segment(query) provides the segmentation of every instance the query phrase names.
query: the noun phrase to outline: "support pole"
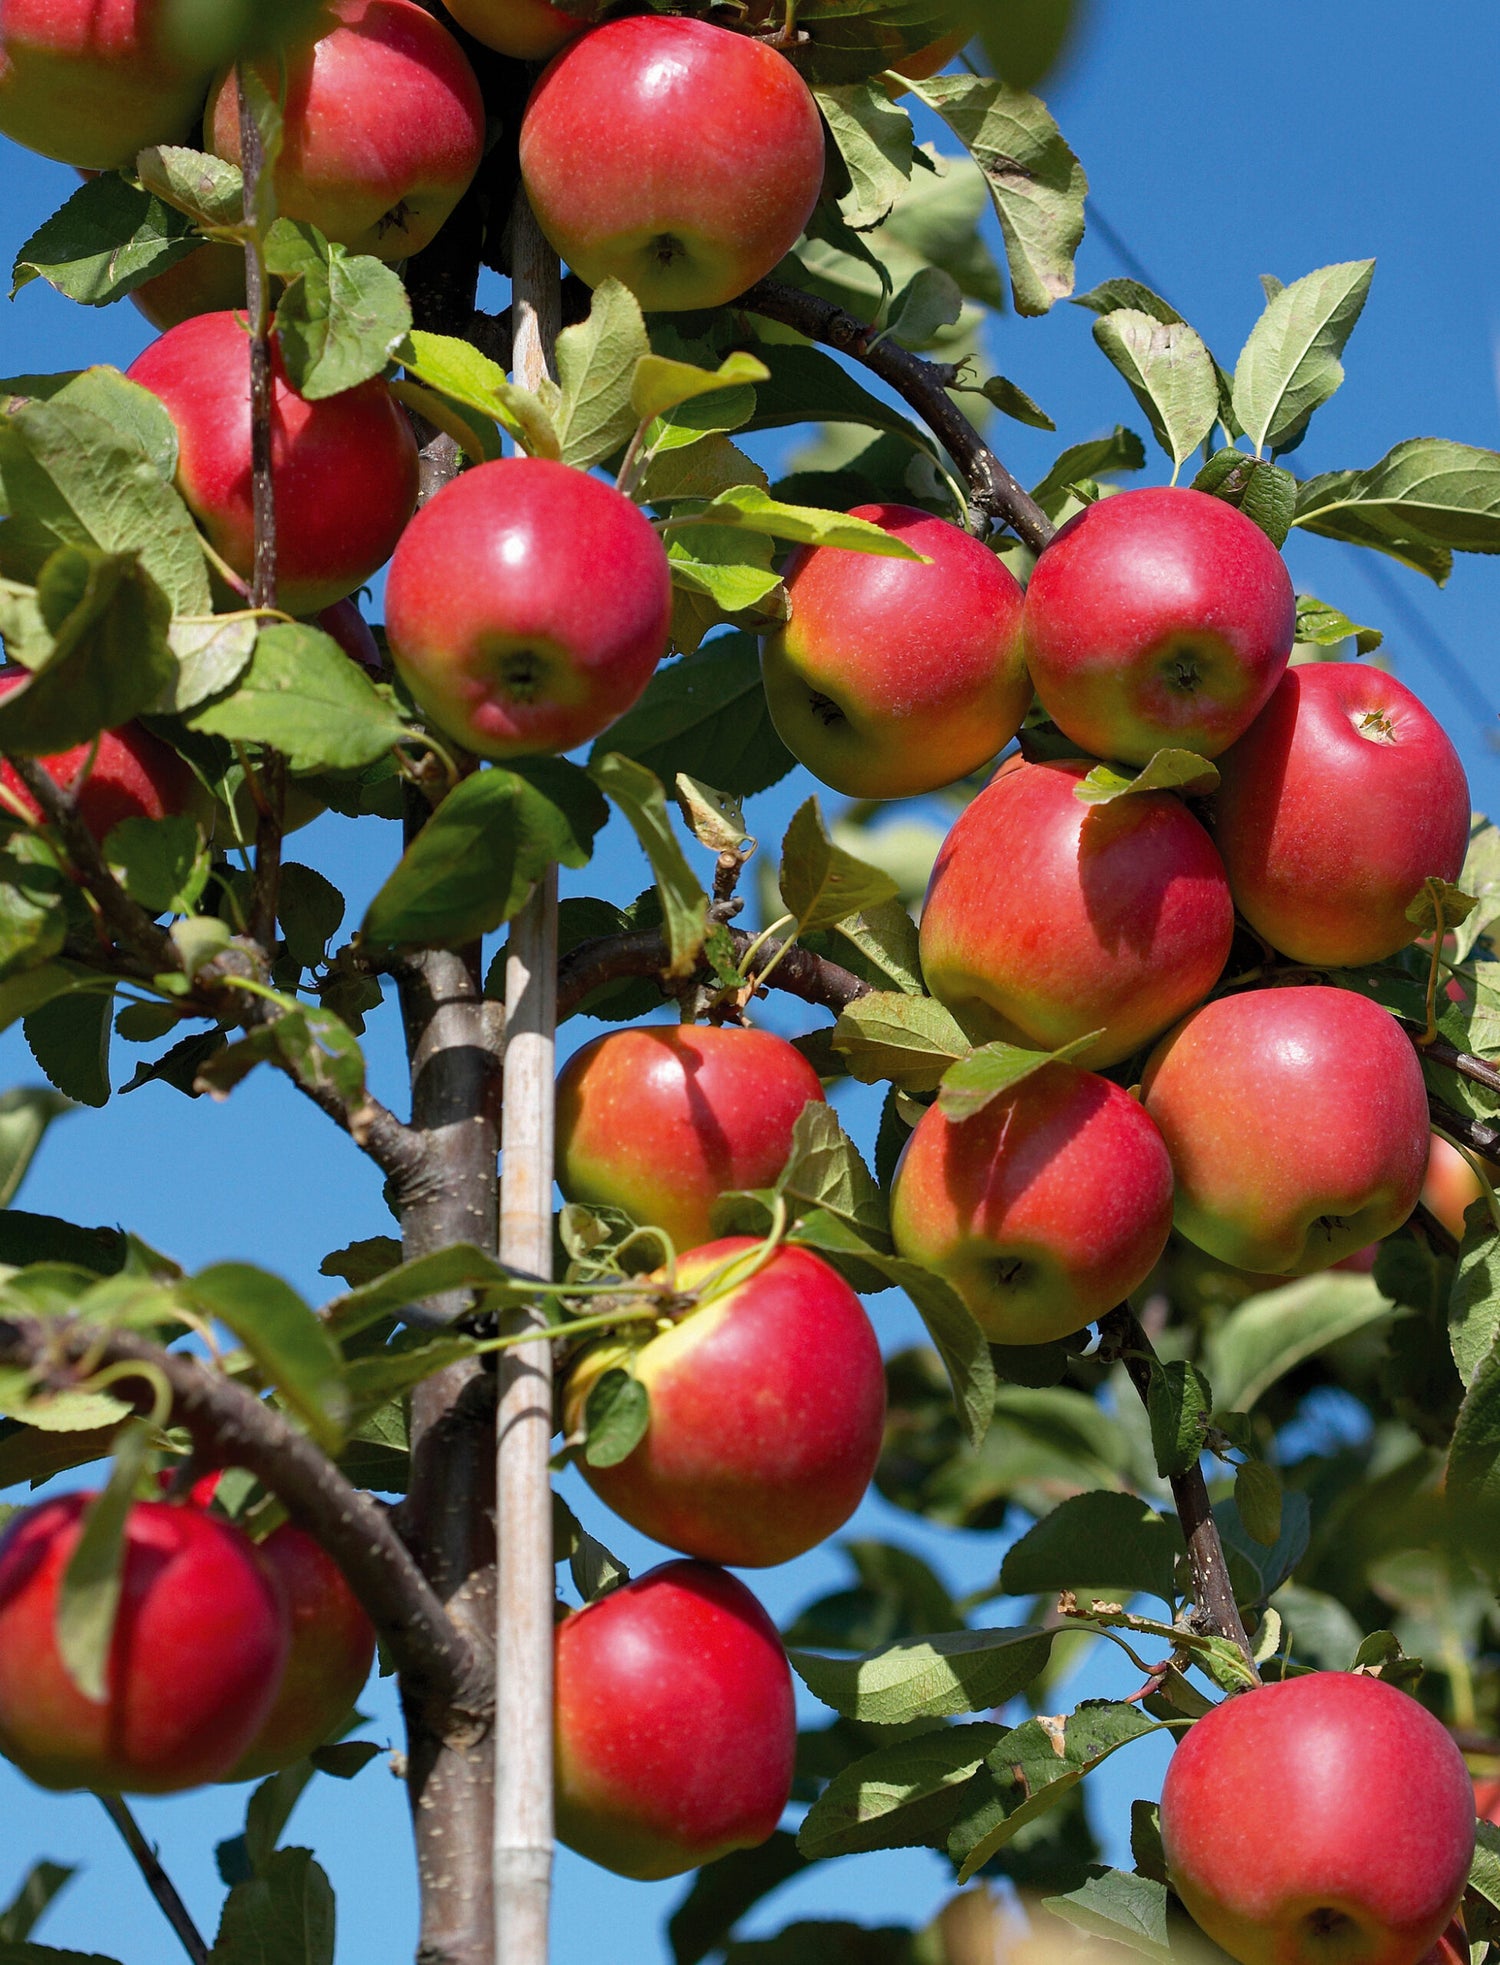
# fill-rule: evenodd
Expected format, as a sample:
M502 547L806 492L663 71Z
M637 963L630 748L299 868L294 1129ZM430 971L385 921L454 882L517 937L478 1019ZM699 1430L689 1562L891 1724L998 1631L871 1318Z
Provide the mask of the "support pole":
M552 1691L554 1577L549 1459L553 1428L551 1348L542 1340L502 1353L498 1370L497 1507L498 1526L496 1797L494 1859L495 1957L505 1965L546 1965L553 1838ZM502 1262L542 1281L551 1277L557 938L557 874L551 868L512 924L506 967L506 1023L499 1248ZM520 191L511 223L515 380L534 388L549 371L562 309L559 267ZM518 1332L547 1323L545 1309L535 1304L510 1313L506 1328Z

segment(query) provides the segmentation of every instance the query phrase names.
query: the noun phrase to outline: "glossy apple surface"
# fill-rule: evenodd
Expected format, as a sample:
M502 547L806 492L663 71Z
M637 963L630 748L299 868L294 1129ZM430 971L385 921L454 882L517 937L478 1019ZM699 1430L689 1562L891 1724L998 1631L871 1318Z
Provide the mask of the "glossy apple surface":
M483 44L513 58L528 61L545 60L587 29L589 23L541 0L451 0L447 9L457 23Z
M790 1156L794 1123L807 1103L825 1097L816 1071L791 1044L768 1031L686 1025L641 1027L606 1033L575 1052L559 1075L557 1101L557 1167L559 1183L567 1200L624 1209L638 1221L666 1228L680 1252L710 1239L713 1202L726 1190L772 1187Z
M1408 1218L1420 1194L1428 1160L1429 1123L1423 1075L1411 1042L1387 1012L1352 992L1319 985L1245 991L1204 1005L1164 1038L1148 1062L1142 1084L1144 1104L1165 1138L1176 1178L1176 1227L1196 1245L1233 1266L1272 1274L1297 1275L1320 1271L1392 1232ZM1344 1121L1328 1124L1329 1098L1336 1095Z
M0 0L0 133L45 156L80 167L107 168L132 164L140 148L185 141L206 85L209 70L174 58L166 31L167 0Z
M1189 489L1152 487L1103 498L1072 518L1041 554L1026 592L1025 651L1039 701L1069 738L1095 756L1143 763L1161 748L1181 748L1215 758L1242 734L1269 698L1286 667L1295 634L1294 590L1280 555L1257 525L1223 500Z
M672 1548L715 1562L752 1567L787 1562L835 1533L853 1513L872 1478L884 1434L885 1384L879 1343L858 1296L828 1264L806 1249L784 1246L753 1276L640 1343L612 1339L584 1353L569 1377L565 1397L566 1432L579 1430L589 1392L608 1369L628 1367L650 1395L650 1423L644 1438L626 1459L613 1467L578 1466L598 1496L628 1523ZM695 1249L677 1264L677 1286L686 1295L758 1247L753 1238L728 1238Z
M309 1534L286 1522L255 1546L257 1556L272 1576L283 1598L290 1626L290 1647L276 1697L253 1740L227 1777L231 1781L257 1779L301 1760L324 1742L350 1715L372 1667L376 1644L374 1628L333 1559Z
M1172 1755L1161 1796L1161 1832L1173 1886L1200 1927L1242 1965L1413 1965L1440 1939L1464 1889L1475 1841L1473 1791L1462 1757L1442 1724L1409 1695L1375 1678L1327 1670L1260 1687L1227 1699L1191 1727Z
M189 767L173 749L135 722L101 733L96 745L80 745L37 761L58 784L74 793L76 814L101 845L113 825L132 817L156 820L199 808L204 798ZM0 784L32 817L41 817L40 809L8 763L0 764ZM25 677L14 671L0 673L0 698L19 686Z
M57 1649L54 1624L58 1593L89 1495L73 1494L28 1508L10 1523L0 1543L0 1749L37 1783L50 1788L93 1788L109 1792L167 1793L221 1779L255 1736L275 1698L290 1643L286 1612L252 1545L237 1529L192 1507L150 1501L132 1506L126 1532L120 1604L107 1668L105 1701L94 1704L69 1679Z
M312 222L328 237L358 253L396 262L422 250L434 238L474 177L484 152L485 110L473 69L452 34L413 0L326 0L310 31L283 49L286 77L283 148L274 176L281 214ZM220 78L205 114L205 144L215 155L240 163L237 89L232 71ZM268 65L258 71L274 95L278 85L277 70Z
M436 494L407 529L393 560L387 589L386 628L393 658L409 689L440 729L485 757L569 750L599 734L637 701L667 646L671 607L670 575L662 542L639 509L608 484L557 462L514 457L472 468Z
M543 232L576 274L592 287L611 275L627 284L647 311L698 309L725 304L772 270L796 241L817 202L824 169L824 132L814 98L791 63L764 43L696 19L642 14L599 26L567 46L543 73L527 106L519 138L522 176Z
M790 1793L795 1747L795 1713L790 1670L776 1629L752 1594L732 1576L705 1563L674 1560L565 1618L556 1631L555 1743L558 1835L569 1847L620 1874L642 1880L672 1876L765 1841L775 1829Z
M954 824L936 859L921 919L921 958L928 987L978 1039L999 1038L1049 1050L1095 1031L1103 1033L1083 1059L1098 1066L1125 1058L1205 996L1223 969L1233 934L1233 908L1221 862L1206 831L1171 793L1135 793L1095 807L1076 799L1075 787L1091 767L1082 761L1029 764L1011 759Z
M790 556L784 575L791 607L790 621L763 643L762 671L772 719L786 746L825 784L851 797L883 799L917 795L953 782L996 756L1014 737L1032 697L1019 640L1023 589L997 556L961 528L910 506L876 504L857 507L852 515L874 522L925 556L927 564L822 547L801 547Z
M1295 962L1346 967L1381 960L1408 944L1418 931L1405 912L1430 874L1455 882L1465 859L1471 820L1467 776L1449 737L1416 697L1392 676L1357 663L1308 663L1289 669L1259 717L1220 762L1221 784L1214 800L1215 835L1239 910L1254 929Z
M383 381L378 378L317 402L307 402L290 386L273 341L272 462L278 525L279 606L292 615L314 614L363 585L389 558L415 506L418 486L417 448L410 424ZM168 331L142 353L126 373L165 403L179 436L178 488L220 556L245 580L252 572L254 535L249 384L250 347L243 316L225 312L198 316Z
M1145 1280L1163 1252L1172 1223L1172 1171L1160 1133L1138 1104L1114 1083L1065 1063L1043 1066L965 1121L952 1121L935 1105L926 1110L901 1153L892 1194L892 1231L898 1254L945 1278L962 1298L991 1342L1009 1345L1037 1344L1070 1334L1105 1314Z

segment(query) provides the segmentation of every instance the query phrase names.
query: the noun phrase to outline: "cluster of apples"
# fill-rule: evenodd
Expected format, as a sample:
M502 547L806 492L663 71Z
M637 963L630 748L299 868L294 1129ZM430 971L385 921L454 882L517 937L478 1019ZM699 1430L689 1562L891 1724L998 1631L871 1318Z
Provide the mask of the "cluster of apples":
M337 1566L310 1536L285 1522L257 1544L213 1507L214 1474L180 1500L133 1501L124 1528L119 1605L98 1696L80 1688L58 1645L58 1598L93 1495L77 1493L42 1502L16 1515L0 1540L0 1749L36 1782L48 1788L162 1794L213 1782L255 1779L303 1759L349 1720L374 1658L375 1632Z

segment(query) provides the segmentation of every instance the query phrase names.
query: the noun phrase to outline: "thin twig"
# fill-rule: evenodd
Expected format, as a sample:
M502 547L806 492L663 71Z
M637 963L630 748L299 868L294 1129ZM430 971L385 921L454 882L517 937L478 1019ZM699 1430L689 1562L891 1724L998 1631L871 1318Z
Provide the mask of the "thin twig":
M1434 1128L1451 1136L1454 1141L1489 1160L1500 1160L1500 1125L1463 1114L1429 1092L1428 1099L1429 1114Z
M669 992L664 977L672 959L663 933L654 929L589 940L576 946L558 964L558 1020L571 1016L591 993L609 982L630 978L656 978L665 994L677 992L684 985L674 981ZM755 953L747 978L758 984L762 972L768 972L767 985L837 1013L870 992L872 986L844 968L801 947L772 939L763 941ZM729 930L737 961L742 962L756 939L744 930Z
M1460 1050L1445 1039L1435 1037L1429 1041L1421 1041L1426 1030L1422 1020L1397 1015L1395 1019L1413 1038L1418 1055L1500 1093L1500 1069L1487 1060Z
M97 1798L127 1846L148 1887L193 1965L206 1965L210 1951L152 1845L146 1839L128 1806L120 1796L100 1793Z

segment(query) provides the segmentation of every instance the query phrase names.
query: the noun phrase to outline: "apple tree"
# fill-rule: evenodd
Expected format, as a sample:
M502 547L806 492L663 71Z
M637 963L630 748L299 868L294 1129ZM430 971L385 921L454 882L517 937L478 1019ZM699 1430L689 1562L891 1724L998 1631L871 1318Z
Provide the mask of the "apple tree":
M401 1688L425 1965L541 1965L554 1835L625 1880L693 1875L670 1926L676 1965L959 1965L997 1942L989 1880L1009 1879L1046 1945L1107 1941L1153 1959L1478 1961L1500 1923L1499 1682L1486 1662L1499 1525L1500 850L1442 725L1379 661L1380 633L1292 584L1281 550L1295 527L1445 578L1455 553L1500 551L1500 454L1438 437L1299 477L1297 446L1337 388L1374 268L1355 259L1278 282L1222 361L1172 304L1133 277L1074 293L1087 178L1036 89L1068 31L1066 0L803 0L795 6L460 0L0 0L0 133L85 174L14 266L90 309L133 302L161 332L132 368L18 373L0 385L0 1008L54 1086L0 1104L7 1204L58 1103L105 1105L129 1046L136 1083L228 1104L251 1073L277 1074L379 1169L396 1223L326 1257L339 1293L309 1304L268 1262L185 1267L132 1233L0 1209L0 1472L22 1497L0 1539L0 1748L41 1787L96 1791L190 1959L332 1965L333 1890L287 1821L309 1781L356 1776L377 1749L348 1735L376 1647ZM993 1589L964 1600L897 1544L855 1544L858 1579L777 1632L752 1582L839 1534L872 1482L895 1507L953 1528L1016 1528ZM740 1920L807 1865L903 1846L939 1852L956 1892L929 1930L810 1921L749 1941ZM1133 424L1091 437L991 369L986 322L1072 299L1134 400ZM215 1938L200 1934L124 1797L252 1781ZM360 921L295 835L329 809L365 827L384 874ZM1089 1808L1091 1770L1149 1736L1176 1741L1163 1797L1110 1824ZM31 1934L62 1878L43 1863L0 1921L4 1959L68 1960ZM1123 1653L1139 1689L1053 1711L1083 1645ZM373 1094L361 1038L399 1016L410 1069L401 1112ZM1055 461L1028 491L1003 463L1005 419L1059 435ZM1359 1438L1319 1452L1297 1418L1331 1388L1360 1406ZM883 1357L865 1298L910 1302L928 1341ZM613 813L639 848L630 884L607 892L596 846ZM943 818L932 853L875 819L906 799ZM609 1546L612 1515L669 1552L634 1578ZM809 444L774 483L755 438L804 426ZM783 836L757 840L761 794L792 786ZM581 1518L551 1488L570 1465L601 1504ZM486 272L509 283L503 313L478 308ZM379 625L355 597L384 572Z

